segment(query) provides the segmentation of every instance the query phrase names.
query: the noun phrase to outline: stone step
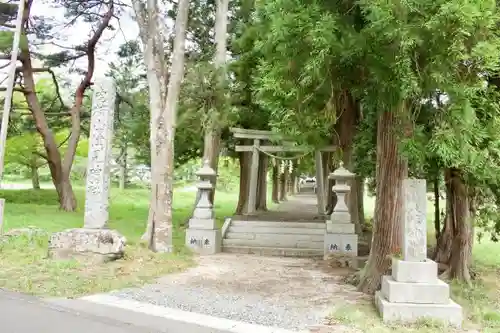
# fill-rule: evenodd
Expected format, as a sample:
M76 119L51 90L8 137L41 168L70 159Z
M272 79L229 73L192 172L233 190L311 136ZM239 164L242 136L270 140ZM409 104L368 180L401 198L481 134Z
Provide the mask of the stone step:
M243 221L233 220L231 223L232 226L239 227L254 227L287 228L296 228L319 229L326 229L326 223L324 222L311 221L311 222L304 221L300 222L288 222L266 221Z
M303 241L324 242L324 235L310 234L285 234L287 233L279 234L266 234L250 232L249 233L227 232L225 238L228 239L254 240L275 241L273 240L296 241Z
M229 228L227 232L240 233L244 233L267 234L294 234L317 235L325 235L325 229L313 228L310 229L298 227L299 228L291 227L264 227L242 226L234 226L233 222Z
M239 246L262 247L290 248L313 249L323 250L324 245L323 241L300 240L289 238L289 239L281 237L276 239L256 239L252 240L246 239L225 239L221 242L223 246Z
M283 248L263 247L239 246L223 246L221 251L228 253L251 254L266 256L298 257L324 257L323 249L320 250L316 249Z

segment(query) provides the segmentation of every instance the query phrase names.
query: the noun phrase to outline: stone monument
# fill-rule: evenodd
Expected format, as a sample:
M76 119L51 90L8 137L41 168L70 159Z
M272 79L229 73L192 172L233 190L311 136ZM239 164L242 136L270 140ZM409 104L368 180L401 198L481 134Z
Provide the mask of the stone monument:
M426 181L419 179L405 179L403 183L404 211L402 234L403 243L403 259L392 258L392 276L383 276L381 290L376 293L375 298L376 305L382 316L384 322L398 321L412 323L424 318L441 320L455 326L461 326L463 316L461 307L449 298L449 286L438 278L438 266L434 261L427 259L427 252L426 239L427 235L426 212L427 199L426 194Z
M221 238L221 231L217 227L214 215L213 207L209 197L213 187L210 179L216 176L216 172L209 166L209 162L205 160L203 167L195 174L200 177L200 182L196 185L200 191L200 198L193 213L193 217L189 221L189 226L186 232L186 245L195 252L204 255L214 254L220 252L222 239Z
M329 256L347 256L353 258L357 257L358 253L358 236L355 232L355 226L351 218L348 207L346 203L346 196L350 190L349 181L354 179L355 175L344 168L342 162L339 168L329 175L329 179L334 179L336 182L332 189L337 194L337 202L332 213L330 218L326 223L326 230L324 240L324 249L325 259Z
M92 261L108 261L123 257L125 238L116 231L107 229L109 200L111 152L116 91L113 81L108 79L95 83L92 104L87 172L84 223L83 228L69 229L52 235L49 242L49 255L54 258L64 259L69 258L78 258L92 259Z

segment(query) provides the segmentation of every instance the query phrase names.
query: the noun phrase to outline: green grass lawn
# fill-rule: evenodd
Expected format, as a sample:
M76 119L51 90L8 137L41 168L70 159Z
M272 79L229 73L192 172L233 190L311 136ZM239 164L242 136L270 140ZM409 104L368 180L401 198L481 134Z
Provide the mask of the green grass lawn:
M47 245L49 233L70 228L81 227L83 223L83 213L84 193L82 189L77 189L76 193L80 207L76 213L66 213L58 210L56 194L54 190L10 190L0 191L0 197L6 198L4 230L32 227L46 230L46 235L27 235L19 237L10 237L8 241L0 243L0 288L6 288L38 295L65 296L69 297L143 284L165 274L185 269L193 264L192 257L184 246L184 229L192 209L195 193L178 191L174 197L174 232L173 237L175 254L159 254L150 252L139 239L144 231L148 212L149 190L123 190L113 189L111 194L109 227L117 230L127 237L126 255L124 259L109 264L85 266L75 261L55 261L47 258ZM222 221L225 216L230 216L234 212L236 196L231 193L217 192L215 209L218 220Z

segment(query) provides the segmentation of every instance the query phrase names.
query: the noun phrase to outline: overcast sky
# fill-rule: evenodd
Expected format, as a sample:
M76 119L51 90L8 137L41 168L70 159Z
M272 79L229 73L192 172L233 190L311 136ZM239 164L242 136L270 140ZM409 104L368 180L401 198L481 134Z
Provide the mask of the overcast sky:
M119 23L116 19L112 19L112 25L115 29L114 31L106 30L103 35L97 47L96 64L94 75L95 79L104 76L108 69L108 64L116 59L116 52L121 44L128 40L134 40L138 38L138 28L137 24L133 18L133 11L130 9L121 15ZM89 39L92 27L90 24L80 21L70 27L65 25L70 20L64 17L64 9L52 6L49 1L39 0L34 0L31 15L49 17L53 19L57 22L57 26L54 30L57 32L52 42L63 47L69 47L82 44ZM82 76L78 74L68 74L68 69L59 69L55 71L61 78L70 80L72 86L76 86L80 81ZM60 51L65 49L54 45L47 45L43 46L43 53L52 53ZM81 58L75 65L81 68L86 68L86 58ZM6 69L2 69L2 73L3 79L6 74ZM66 94L72 92L66 89Z

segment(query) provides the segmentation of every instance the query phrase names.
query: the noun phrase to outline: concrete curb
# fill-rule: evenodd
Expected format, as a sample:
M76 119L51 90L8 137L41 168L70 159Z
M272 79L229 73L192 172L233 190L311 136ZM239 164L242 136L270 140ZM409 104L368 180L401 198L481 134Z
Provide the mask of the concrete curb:
M177 332L181 330L186 332L221 333L297 333L297 331L283 329L260 325L253 324L195 313L131 300L128 300L104 294L95 294L97 295L86 296L78 299L88 302L135 312L162 318L168 327L173 327L177 328L172 332ZM308 331L300 331L303 333Z

